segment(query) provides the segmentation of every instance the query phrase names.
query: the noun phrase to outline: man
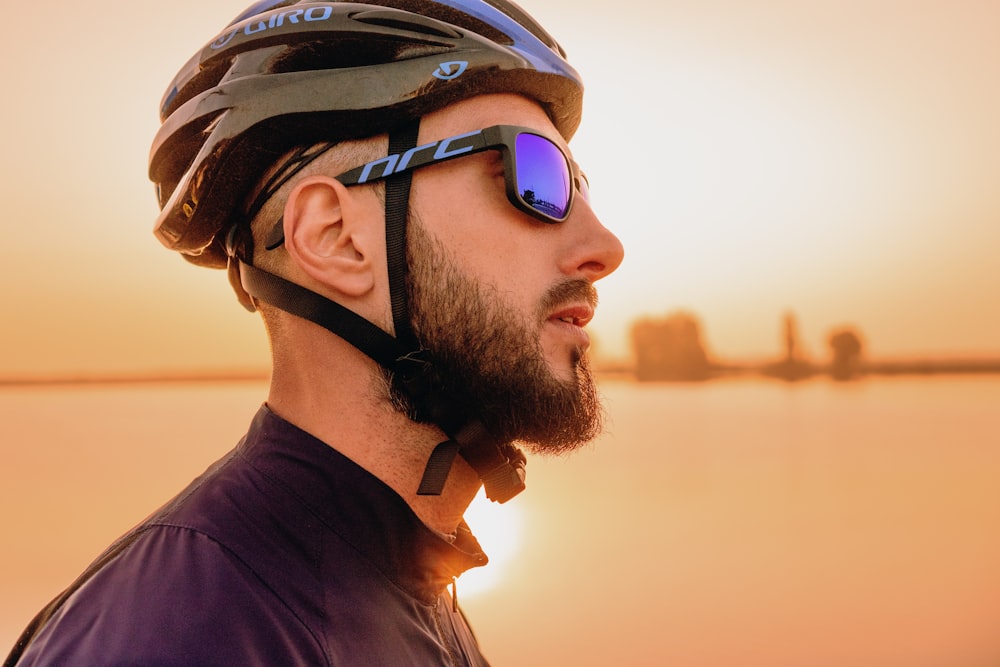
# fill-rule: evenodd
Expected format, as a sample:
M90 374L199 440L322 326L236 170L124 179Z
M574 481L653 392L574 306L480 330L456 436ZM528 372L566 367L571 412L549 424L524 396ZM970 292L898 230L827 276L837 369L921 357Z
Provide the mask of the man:
M461 517L482 484L492 499L503 502L524 488L524 458L513 442L540 452L568 450L592 438L600 427L600 410L584 353L596 298L593 283L619 266L623 247L590 211L583 178L565 146L579 122L582 85L555 42L521 9L502 0L378 0L378 5L270 0L254 4L188 63L167 91L149 166L163 208L155 230L160 240L196 264L225 267L242 303L261 312L271 341L273 370L269 396L238 447L143 524L121 539L33 621L8 660L9 665L181 664L256 665L482 665L487 663L447 587L465 570L487 561Z

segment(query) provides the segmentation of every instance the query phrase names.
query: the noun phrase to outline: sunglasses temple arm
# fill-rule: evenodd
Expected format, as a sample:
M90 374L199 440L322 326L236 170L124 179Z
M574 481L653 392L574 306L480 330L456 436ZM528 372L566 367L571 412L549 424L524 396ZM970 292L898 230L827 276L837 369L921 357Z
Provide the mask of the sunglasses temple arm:
M343 185L348 186L373 182L422 167L490 150L503 148L505 144L501 141L491 141L487 131L492 128L475 132L459 135L417 147L403 153L392 154L335 176Z

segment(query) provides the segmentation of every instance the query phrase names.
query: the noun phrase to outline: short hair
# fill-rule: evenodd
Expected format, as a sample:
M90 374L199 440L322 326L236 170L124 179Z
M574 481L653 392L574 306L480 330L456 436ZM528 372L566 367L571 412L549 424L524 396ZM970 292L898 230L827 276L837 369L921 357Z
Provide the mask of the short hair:
M286 266L288 256L283 246L270 250L265 249L274 227L282 219L288 195L303 178L315 175L327 175L332 177L365 163L384 157L388 150L388 135L383 134L361 139L346 140L326 149L321 155L304 166L272 193L248 222L251 241L249 256L242 258L261 270L283 277L287 277ZM253 302L261 316L273 344L282 337L283 310L258 299ZM301 154L303 146L290 149L268 169L262 175L247 201L257 198L275 176L285 169L294 155ZM385 186L382 181L362 186L372 188L384 207L385 195ZM317 144L305 148L309 151L318 149L324 144Z
M388 136L383 134L361 139L343 141L326 150L318 157L303 167L271 194L249 222L252 238L253 256L246 258L257 268L282 275L280 270L285 254L283 249L266 250L267 239L271 234L274 227L282 218L288 194L301 179L315 175L326 175L331 177L368 162L384 157L388 149ZM255 198L274 175L284 169L293 155L302 152L298 147L289 150L264 173L249 199ZM370 183L384 207L385 189L384 182ZM307 148L314 151L322 145L318 144Z

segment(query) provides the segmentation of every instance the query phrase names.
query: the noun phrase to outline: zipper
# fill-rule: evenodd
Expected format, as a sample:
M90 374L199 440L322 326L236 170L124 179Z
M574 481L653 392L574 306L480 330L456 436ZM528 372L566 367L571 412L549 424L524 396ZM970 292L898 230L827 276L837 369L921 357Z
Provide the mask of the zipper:
M439 596L433 615L435 627L440 643L446 650L448 654L452 665L456 667L461 667L468 663L461 660L459 655L460 649L451 642L444 630L442 623L441 616L448 611L442 608L443 603ZM453 576L451 585L452 591L452 610L457 612L457 599L455 593L457 589L456 580Z

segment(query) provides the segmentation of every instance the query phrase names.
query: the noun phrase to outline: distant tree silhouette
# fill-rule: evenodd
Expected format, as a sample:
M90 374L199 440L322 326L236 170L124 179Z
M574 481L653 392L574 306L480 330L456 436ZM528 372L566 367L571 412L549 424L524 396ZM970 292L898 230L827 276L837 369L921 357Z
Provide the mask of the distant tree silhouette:
M640 381L665 380L694 381L707 379L710 366L701 338L701 327L696 317L689 312L678 311L661 318L643 318L634 323L631 329L631 337L636 357L637 376Z
M842 328L831 333L828 339L832 354L831 371L832 377L837 380L850 380L859 374L863 349L863 344L859 335L852 328Z

